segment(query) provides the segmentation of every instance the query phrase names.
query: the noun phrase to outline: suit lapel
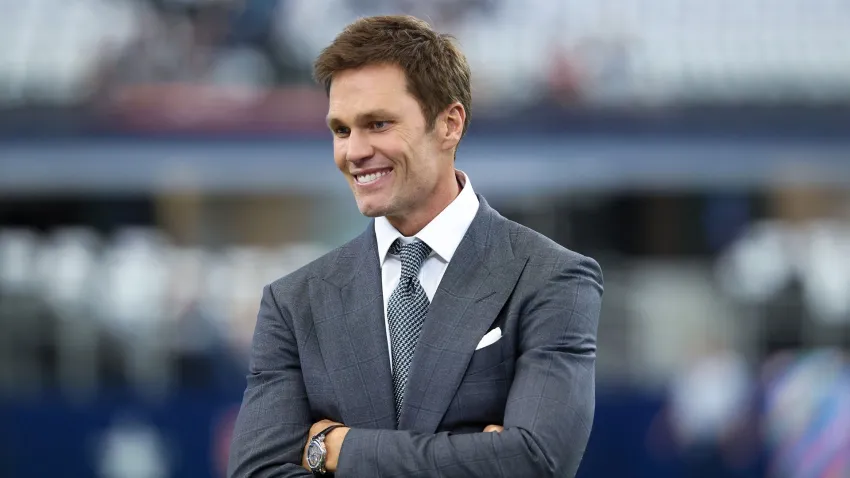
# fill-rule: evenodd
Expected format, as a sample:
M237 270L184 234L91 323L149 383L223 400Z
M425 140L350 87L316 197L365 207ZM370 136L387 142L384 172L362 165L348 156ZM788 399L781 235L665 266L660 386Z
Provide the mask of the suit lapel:
M396 427L393 393L385 326L381 275L373 224L362 235L342 248L325 277L314 279L311 285L311 301L318 341L322 357L340 404L341 418L346 425L353 427L392 429Z
M480 206L477 214L448 267L432 302L416 348L408 381L405 401L398 428L426 433L435 432L459 386L478 341L484 335L511 293L528 258L513 257L506 221L487 205L483 198L479 197Z

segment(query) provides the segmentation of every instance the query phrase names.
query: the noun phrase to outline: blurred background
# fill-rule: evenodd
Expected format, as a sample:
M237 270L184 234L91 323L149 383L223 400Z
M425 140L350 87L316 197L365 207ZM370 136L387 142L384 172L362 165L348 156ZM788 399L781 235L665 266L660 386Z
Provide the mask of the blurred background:
M331 137L324 124L326 97L310 81L311 60L346 23L361 15L409 12L456 36L474 68L474 103L471 128L458 154L458 166L501 213L601 262L606 288L599 333L597 408L594 429L579 477L770 477L833 478L850 476L850 370L845 353L850 342L850 2L844 0L107 0L0 0L0 382L0 477L223 477L230 431L244 387L247 357L262 287L357 235L366 225L332 161Z

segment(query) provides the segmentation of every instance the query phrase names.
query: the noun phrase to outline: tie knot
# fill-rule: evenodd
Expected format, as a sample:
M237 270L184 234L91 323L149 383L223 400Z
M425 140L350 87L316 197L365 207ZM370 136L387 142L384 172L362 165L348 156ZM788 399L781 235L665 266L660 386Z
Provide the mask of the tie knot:
M431 248L426 244L417 238L412 242L406 245L402 243L401 239L397 239L390 248L390 253L400 256L402 265L401 270L401 278L412 278L417 277L422 264L431 252Z

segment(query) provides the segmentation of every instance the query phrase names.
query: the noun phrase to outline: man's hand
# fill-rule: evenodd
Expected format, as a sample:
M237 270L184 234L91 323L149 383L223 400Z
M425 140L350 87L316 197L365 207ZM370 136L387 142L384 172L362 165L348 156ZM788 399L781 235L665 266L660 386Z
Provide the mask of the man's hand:
M325 445L327 453L325 468L329 472L335 472L337 466L339 454L345 437L349 431L349 427L341 427L333 430L325 437ZM302 465L305 469L310 470L307 460L307 450L309 446L310 439L323 430L332 425L343 425L340 423L325 419L318 422L311 426L302 456ZM503 426L497 425L489 425L482 431L499 433L504 430Z
M341 427L333 430L326 436L324 442L327 452L325 466L326 470L332 473L336 471L339 454L345 437L349 430L347 427ZM331 425L344 425L340 423L325 419L318 422L311 426L302 456L302 465L305 469L310 470L307 460L307 451L311 439L316 435Z

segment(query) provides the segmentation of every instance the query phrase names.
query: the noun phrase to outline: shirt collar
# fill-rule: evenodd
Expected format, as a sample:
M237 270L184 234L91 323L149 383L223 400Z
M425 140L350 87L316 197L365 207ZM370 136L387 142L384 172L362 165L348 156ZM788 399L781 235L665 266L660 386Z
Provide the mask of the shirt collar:
M401 238L405 242L410 242L416 238L426 243L441 260L448 263L451 259L478 211L479 202L468 177L462 171L456 170L457 177L462 186L460 193L449 205L414 237L406 238L393 227L385 217L379 217L375 219L375 230L380 262L382 266L391 246L396 239Z

